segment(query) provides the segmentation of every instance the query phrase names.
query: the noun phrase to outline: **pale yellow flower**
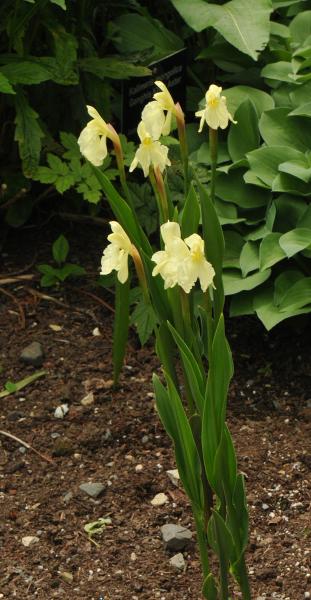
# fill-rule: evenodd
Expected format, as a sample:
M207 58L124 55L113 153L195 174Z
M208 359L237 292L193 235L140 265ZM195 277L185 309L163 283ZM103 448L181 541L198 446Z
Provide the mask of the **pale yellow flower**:
M182 286L182 264L189 256L189 250L184 242L181 238L180 226L177 223L169 221L161 226L161 235L165 245L165 250L156 252L153 256L151 260L156 263L152 273L153 276L160 274L164 280L164 287L165 289L174 287L176 285Z
M185 242L190 250L190 256L185 265L185 269L187 273L187 280L189 291L197 279L199 279L202 291L205 292L210 285L213 285L213 280L215 273L213 266L206 260L204 252L204 240L197 234L193 234L185 239Z
M78 139L78 143L80 147L81 154L91 162L94 166L100 166L107 155L107 138L108 138L115 142L115 135L109 126L99 114L95 108L91 106L87 106L88 113L92 118L92 120L88 122L86 126L82 131Z
M202 291L206 291L209 286L213 284L213 280L215 272L212 266L206 259L204 253L204 240L197 234L193 234L182 241L180 228L178 224L169 221L161 226L161 234L165 245L164 250L155 253L152 257L152 261L156 263L152 273L153 276L160 274L164 280L164 285L165 289L178 285L187 293L189 293L197 280L199 279Z
M150 134L154 141L158 140L162 134L163 130L165 126L166 118L163 110L160 106L156 101L150 101L144 108L141 115L141 120L145 123L146 129Z
M199 132L201 132L205 121L209 127L215 130L219 128L224 129L228 126L229 120L236 124L227 108L225 96L221 96L222 88L212 84L209 88L205 95L206 105L204 109L196 112L194 116L200 117L200 121Z
M155 169L159 169L161 173L164 171L165 167L170 165L171 163L168 157L168 148L160 143L158 140L154 140L150 133L147 131L145 123L141 121L138 126L137 130L141 143L130 166L129 172L131 172L140 164L146 177L148 176L150 167Z
M132 254L132 243L121 225L117 222L111 220L110 224L112 231L107 238L110 243L105 249L101 261L101 269L100 274L105 275L110 274L113 270L117 270L117 277L121 284L128 280L128 256Z
M161 92L155 93L153 97L158 104L160 108L166 112L166 117L164 125L162 131L162 135L169 135L171 129L171 125L172 115L178 116L178 112L174 100L165 84L160 81L156 81L155 85L160 88Z

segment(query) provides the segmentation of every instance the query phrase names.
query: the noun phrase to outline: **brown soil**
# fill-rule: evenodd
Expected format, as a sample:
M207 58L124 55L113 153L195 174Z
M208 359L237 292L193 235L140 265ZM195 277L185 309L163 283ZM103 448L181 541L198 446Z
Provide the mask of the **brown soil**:
M170 482L165 470L175 468L172 448L155 412L151 375L160 369L151 344L141 350L133 333L118 390L111 388L111 347L113 314L99 300L113 304L113 297L94 285L95 276L58 290L41 290L37 280L0 285L1 355L0 391L8 380L17 381L37 370L20 362L20 351L32 341L41 341L45 355L43 367L48 374L20 391L0 400L0 429L21 438L41 453L54 458L52 463L0 434L0 597L21 600L41 599L128 600L200 600L200 566L195 544L184 553L187 566L185 573L176 572L171 566L160 535L160 527L167 522L180 523L194 531L189 503L182 490ZM311 595L310 456L311 371L309 358L310 340L305 329L295 330L289 322L267 334L258 321L247 318L228 322L229 337L234 355L236 371L229 398L228 422L235 440L240 466L246 477L250 517L250 542L247 558L254 598L300 600ZM35 264L49 261L51 243L60 231L51 227L47 230L28 229L16 234L10 232L2 249L0 280L34 262L26 274L36 274ZM66 227L71 244L71 260L76 257L89 272L96 272L105 238L100 230ZM98 545L90 541L84 530L85 524L109 516L112 522L96 540ZM79 490L80 484L90 481L102 482L106 489L100 498L93 500ZM166 492L169 504L156 508L149 503L158 492ZM69 412L62 420L54 417L54 408L63 403L69 403ZM28 548L22 544L22 537L36 535L39 541ZM94 403L83 407L81 400L89 390L94 392ZM29 288L49 294L60 303L36 296ZM99 327L101 336L93 336L94 327ZM56 331L50 325L57 325L62 328Z

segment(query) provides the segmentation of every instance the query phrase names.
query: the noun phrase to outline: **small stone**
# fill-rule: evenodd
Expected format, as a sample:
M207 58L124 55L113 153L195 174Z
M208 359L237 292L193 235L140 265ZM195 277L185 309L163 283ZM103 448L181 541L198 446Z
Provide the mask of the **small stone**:
M38 367L42 366L44 355L42 347L39 342L33 342L23 349L20 356L21 361L25 363L33 366Z
M92 332L92 335L96 337L100 336L101 335L100 331L98 327L95 327Z
M18 449L21 454L25 454L27 451L27 450L24 446L20 446Z
M161 527L162 538L165 544L166 549L172 551L178 551L182 550L191 542L192 538L192 533L186 528L180 525L172 524L166 524Z
M266 511L267 510L269 509L269 505L265 503L262 504L262 509Z
M178 570L184 570L186 566L186 564L182 553L179 553L175 555L169 560L170 565Z
M60 576L63 581L69 584L71 584L73 581L73 577L72 573L64 571L62 572L60 572Z
M310 591L309 593L308 591L304 593L304 598L306 599L310 599L311 595L310 597Z
M151 500L151 504L156 507L162 506L167 503L168 503L168 497L163 493L159 493Z
M143 465L141 464L137 464L135 467L135 471L138 473L142 472L143 470Z
M38 542L39 542L39 538L36 536L24 536L22 539L22 544L26 547L28 547Z
M93 404L94 402L94 396L93 392L89 392L86 396L84 396L80 402L83 406L88 406Z
M178 487L180 478L179 473L177 469L172 469L174 470L167 470L166 472L172 484Z
M97 498L102 494L105 489L105 487L102 483L96 482L92 483L85 483L80 485L78 488L89 496L96 499Z
M52 455L56 457L69 456L73 454L74 452L74 448L71 441L68 438L64 437L59 437L55 439L54 445L52 451Z
M49 324L49 327L52 331L56 332L60 332L63 328L62 326L55 324Z
M148 435L144 435L142 438L142 443L144 444L148 443L149 439L149 436Z
M135 561L137 560L137 556L136 556L135 552L132 552L130 556L131 561Z
M56 408L54 413L54 417L59 419L63 419L66 414L68 413L69 409L69 408L68 404L62 404Z
M63 497L63 501L66 505L67 504L71 501L73 497L73 493L69 491L69 492L66 493Z

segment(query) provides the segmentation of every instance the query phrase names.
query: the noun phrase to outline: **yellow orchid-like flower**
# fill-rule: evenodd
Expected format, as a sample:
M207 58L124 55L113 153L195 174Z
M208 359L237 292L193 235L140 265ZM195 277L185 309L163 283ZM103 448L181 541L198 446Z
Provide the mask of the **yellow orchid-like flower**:
M156 81L155 85L160 88L161 92L154 93L154 99L158 104L161 109L166 112L166 116L162 131L162 135L169 135L171 129L171 125L172 115L178 116L179 114L175 104L174 100L165 84L160 81Z
M144 108L141 115L141 120L145 125L146 129L150 134L154 141L159 139L163 132L163 128L165 127L166 118L163 110L160 106L156 101L150 101Z
M117 222L111 220L110 224L112 231L107 238L110 243L105 249L101 261L101 269L100 274L105 275L110 274L113 270L117 271L117 277L120 283L125 283L128 278L128 256L132 254L132 243L121 225Z
M95 166L100 166L107 155L107 137L115 143L118 136L103 119L95 108L91 106L87 106L88 113L92 118L92 120L88 122L86 126L82 131L78 139L78 143L80 148L81 154L91 162Z
M193 234L182 241L180 227L177 223L169 221L161 226L161 234L165 245L164 250L155 253L152 257L152 261L156 263L152 273L153 276L160 274L164 280L164 285L165 289L178 285L187 293L189 293L197 280L199 279L202 291L206 291L209 286L213 284L213 280L215 272L212 266L206 259L204 253L204 240L197 234Z
M157 139L156 141L147 130L144 121L141 121L138 126L137 130L141 143L130 166L129 171L131 172L140 164L146 177L148 176L150 167L157 169L162 173L167 165L168 167L171 163L168 157L168 148L160 143Z
M221 96L222 88L212 84L207 91L205 95L206 105L204 109L196 112L194 116L200 117L200 121L199 132L201 132L205 121L209 127L215 130L219 128L224 129L228 126L229 120L234 123L236 123L227 108L225 96Z
M204 240L197 234L193 234L185 239L185 244L190 248L190 256L185 265L185 269L187 273L187 279L189 291L197 279L199 279L202 291L205 292L211 284L214 288L213 279L215 275L215 271L212 265L206 260L204 252Z

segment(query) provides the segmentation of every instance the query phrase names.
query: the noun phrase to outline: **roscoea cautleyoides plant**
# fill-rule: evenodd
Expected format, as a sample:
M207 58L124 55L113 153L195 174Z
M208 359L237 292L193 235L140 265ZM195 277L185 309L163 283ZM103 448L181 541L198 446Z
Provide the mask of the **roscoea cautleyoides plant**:
M152 247L134 211L126 181L122 183L124 199L102 172L95 168L95 172L102 186L117 221L110 222L112 232L108 237L109 244L104 251L102 262L102 273L116 272L116 312L114 340L115 381L117 381L122 363L127 334L130 283L129 256L133 260L146 305L153 315L156 350L163 368L163 378L154 375L154 386L158 411L164 426L174 445L177 466L185 490L190 500L194 516L203 572L203 596L209 600L228 600L232 595L233 579L240 588L243 600L250 600L251 596L244 557L248 538L248 521L243 476L238 471L232 439L225 421L228 389L233 372L231 352L226 338L223 313L224 297L222 278L224 243L222 231L214 206L217 157L217 129L226 127L233 119L228 111L221 87L212 84L206 94L206 106L195 114L200 118L200 133L205 122L209 125L212 162L209 187L203 187L197 179L192 179L189 167L184 114L179 104L175 103L164 82L155 82L159 90L143 110L138 128L140 143L129 171L140 166L145 177L150 177L158 202L160 230L158 250ZM165 176L165 170L170 167L169 152L160 137L170 132L172 115L176 119L185 184L185 199L182 211L178 209L170 195ZM218 567L210 566L211 553L218 557ZM175 369L178 361L182 369Z

